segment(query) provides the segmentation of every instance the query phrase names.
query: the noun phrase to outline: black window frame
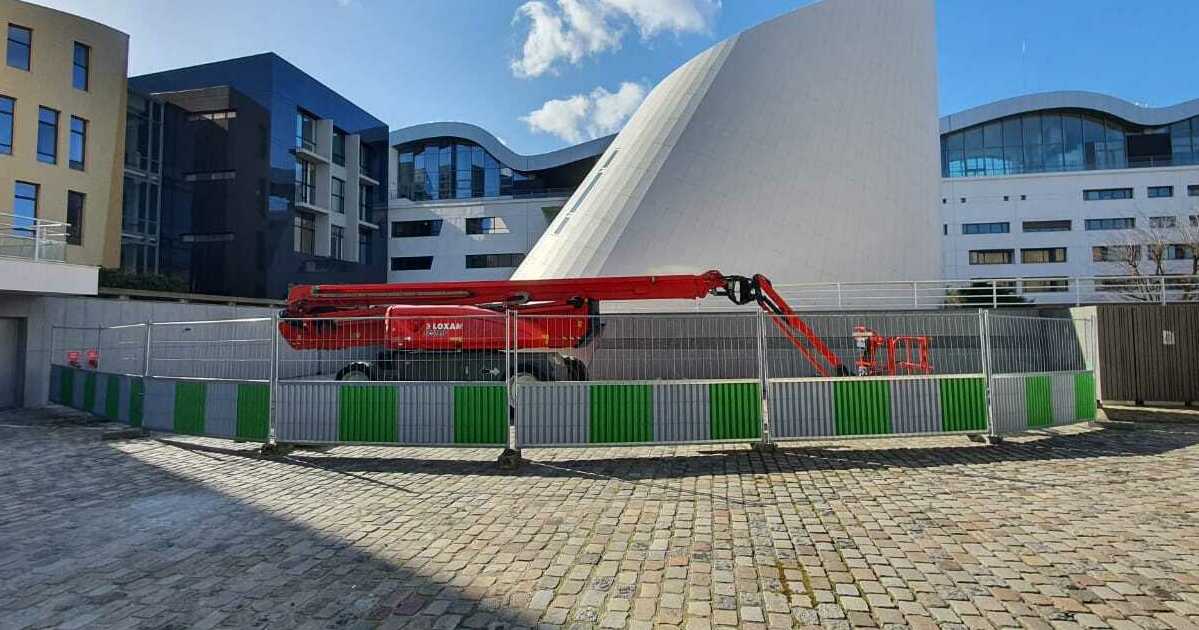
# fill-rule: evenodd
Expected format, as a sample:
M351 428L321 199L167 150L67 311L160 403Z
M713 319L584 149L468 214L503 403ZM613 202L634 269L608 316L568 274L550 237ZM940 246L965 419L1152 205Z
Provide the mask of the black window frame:
M391 257L389 261L389 271L426 271L431 269L433 260L433 256L415 256Z
M316 153L317 141L316 135L317 131L317 117L301 109L297 109L296 122L296 148L305 150ZM309 138L304 135L305 124L306 120L311 122L312 137Z
M522 263L526 255L525 253L515 252L509 252L505 253L467 254L465 257L465 269L473 269L516 268Z
M89 91L90 83L90 57L91 47L75 40L73 49L72 72L72 84L75 89L83 91ZM81 50L83 54L83 60L81 64L80 60L80 54Z
M344 255L344 249L345 231L344 226L330 225L330 248L329 257L340 260Z
M435 237L439 236L444 223L444 219L422 219L418 220L392 221L390 227L390 238L414 238Z
M371 230L360 228L358 230L358 264L369 264L372 257L372 245Z
M485 217L470 217L465 219L465 233L468 235L486 235L511 234L511 229L507 224L503 217L497 216L487 216ZM500 228L495 225L496 221L500 222Z
M980 223L963 223L961 226L963 235L978 235L1001 234L1006 234L1010 233L1010 222L982 222Z
M295 186L295 194L294 198L296 203L301 203L316 206L316 166L308 161L301 159L296 159L297 166L294 184Z
M46 164L57 165L57 149L58 131L61 112L44 106L39 106L38 117L38 126L36 156L38 161ZM51 144L52 153L43 153L43 137L44 127L49 127L53 140ZM48 113L54 114L52 123L43 120L43 114Z
M1065 219L1063 220L1028 220L1022 222L1022 232L1027 233L1068 232L1072 230L1072 219Z
M1193 197L1199 197L1199 184L1192 185L1187 185L1187 192L1188 196Z
M1177 217L1172 215L1164 215L1160 216L1153 216L1149 217L1149 227L1152 229L1169 229L1176 228L1178 224Z
M1005 249L995 249L969 250L968 257L968 265L992 265L1013 264L1015 250L1010 248ZM1002 254L1006 255L1006 260L998 262L981 262L982 257L988 254Z
M1067 262L1067 247L1061 247L1020 248L1020 260L1021 264L1054 264ZM1031 261L1027 259L1030 254L1036 254L1039 253L1048 253L1047 260ZM1056 255L1060 253L1060 258Z
M68 165L70 169L82 171L86 170L87 138L87 131L89 124L86 119L74 115L70 115L70 122L68 156ZM76 142L78 140L78 146L79 160L74 159L76 151ZM80 123L80 130L76 131L76 123Z
M13 186L13 200L12 213L14 217L12 223L12 234L32 238L35 234L35 227L39 214L40 184L21 180L15 180ZM32 201L33 213L28 217L16 213L17 201L22 199ZM19 193L22 186L29 186L33 191L33 197L24 196ZM28 220L28 226L21 225L24 219Z
M370 219L370 202L374 187L368 184L359 182L359 189L358 220L362 222L372 223Z
M16 99L5 95L0 95L0 104L7 105L7 109L0 107L0 129L7 129L7 133L8 139L6 144L0 144L0 154L7 155L12 155L13 149L13 143L15 139L15 121Z
M1120 217L1118 218L1107 218L1085 219L1084 224L1085 231L1100 231L1136 229L1136 220L1132 217Z
M6 33L6 66L27 72L31 71L32 59L32 37L33 29L8 22ZM12 64L12 53L14 45L19 48L24 48L24 67ZM13 30L24 31L27 35L28 42L21 42L13 39Z
M314 213L303 211L295 211L293 218L293 237L294 239L293 248L296 253L307 255L315 255L316 233L316 217Z
M330 188L331 210L339 214L345 214L345 199L346 181L335 176L331 176ZM340 193L338 193L338 183L340 183Z
M1135 195L1134 189L1129 187L1123 187L1119 188L1087 189L1083 190L1083 201L1124 200L1134 199Z
M66 232L66 243L70 245L82 245L85 212L86 208L86 193L82 193L74 190L68 190L66 221L68 225ZM77 205L74 203L77 199Z
M346 133L334 127L332 137L331 158L333 163L340 166L345 166L345 151Z
M1091 247L1092 253L1092 262L1100 262L1123 263L1141 259L1141 245L1096 245ZM1126 256L1122 258L1113 259L1107 253L1117 250L1127 252L1131 252L1131 256Z
M1151 186L1147 187L1147 198L1168 198L1173 197L1174 186L1170 185L1168 186Z

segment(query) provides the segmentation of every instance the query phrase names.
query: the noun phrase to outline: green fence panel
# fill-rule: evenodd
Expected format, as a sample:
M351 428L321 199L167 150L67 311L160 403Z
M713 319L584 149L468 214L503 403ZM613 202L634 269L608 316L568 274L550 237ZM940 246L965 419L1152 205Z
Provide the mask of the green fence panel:
M714 383L709 385L710 439L716 440L739 439L752 439L761 437L761 392L758 383Z
M235 437L239 439L264 441L268 438L269 428L269 417L270 395L269 386L264 384L238 384L237 388Z
M1074 381L1075 395L1075 415L1077 420L1095 420L1097 412L1094 377L1093 372L1082 372L1075 375Z
M59 382L58 403L70 407L76 406L73 399L74 393L76 372L73 368L63 367L61 377Z
M1026 376L1026 399L1028 423L1029 428L1045 427L1053 425L1052 400L1052 390L1050 376Z
M143 420L144 398L144 382L140 377L131 379L129 399L129 423L131 427L141 427Z
M590 386L590 443L611 443L648 442L653 441L653 400L652 387L648 385L634 385L607 384Z
M984 378L948 378L940 380L941 425L944 432L980 430L986 430L986 387Z
M454 387L453 400L454 422L454 444L475 444L502 445L507 443L508 415L507 387L500 385L460 385Z
M875 435L891 433L890 406L891 406L889 381L884 380L872 380L868 381L841 381L834 383L834 398L836 431L837 435Z
M173 415L173 431L181 434L202 435L205 429L206 387L205 383L189 382L176 382Z
M396 416L397 410L395 389L390 386L342 386L339 390L339 411L338 440L348 442L396 442Z
M120 419L119 413L120 407L120 381L121 377L116 375L106 375L105 412L105 418L116 421Z
M83 395L83 399L81 409L92 413L95 405L96 389L96 381L97 374L93 372L88 372L84 374Z

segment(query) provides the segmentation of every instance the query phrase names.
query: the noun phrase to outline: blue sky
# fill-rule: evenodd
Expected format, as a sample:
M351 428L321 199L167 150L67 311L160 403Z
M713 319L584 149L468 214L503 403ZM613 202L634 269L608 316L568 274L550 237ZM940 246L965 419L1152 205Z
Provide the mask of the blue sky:
M131 35L130 73L137 74L273 50L394 127L436 120L461 120L484 126L522 154L545 151L616 130L650 88L678 65L723 38L806 3L810 0L213 0L196 2L149 0L37 0L115 26ZM1156 107L1199 97L1193 71L1199 56L1199 3L1192 0L940 0L937 5L941 114L1018 94L1057 89L1084 89L1109 93Z

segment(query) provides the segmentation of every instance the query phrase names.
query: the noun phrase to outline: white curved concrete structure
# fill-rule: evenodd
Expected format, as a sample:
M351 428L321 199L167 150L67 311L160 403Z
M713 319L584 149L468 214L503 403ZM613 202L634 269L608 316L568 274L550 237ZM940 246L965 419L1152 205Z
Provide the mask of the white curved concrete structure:
M930 278L940 275L936 197L939 171L933 6L931 0L826 0L769 21L710 48L663 79L616 138L514 275L515 279L661 273L692 273L716 267L728 273L765 273L777 282Z

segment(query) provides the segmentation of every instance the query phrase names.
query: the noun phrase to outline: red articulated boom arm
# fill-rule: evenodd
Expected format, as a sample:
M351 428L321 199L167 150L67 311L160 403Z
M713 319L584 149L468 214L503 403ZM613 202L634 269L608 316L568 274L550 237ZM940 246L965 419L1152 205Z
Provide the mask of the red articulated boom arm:
M576 347L591 337L591 318L601 301L701 299L709 295L725 296L738 305L756 302L822 377L849 373L840 360L774 289L765 276L730 276L714 270L698 275L671 275L529 280L327 285L307 285L292 287L279 327L290 345L298 349L320 348L327 349L359 345L382 344L394 349L422 350L505 349L503 311L510 310L522 315L569 316L573 317L522 320L516 334L521 349ZM429 318L445 318L441 328L430 328Z

